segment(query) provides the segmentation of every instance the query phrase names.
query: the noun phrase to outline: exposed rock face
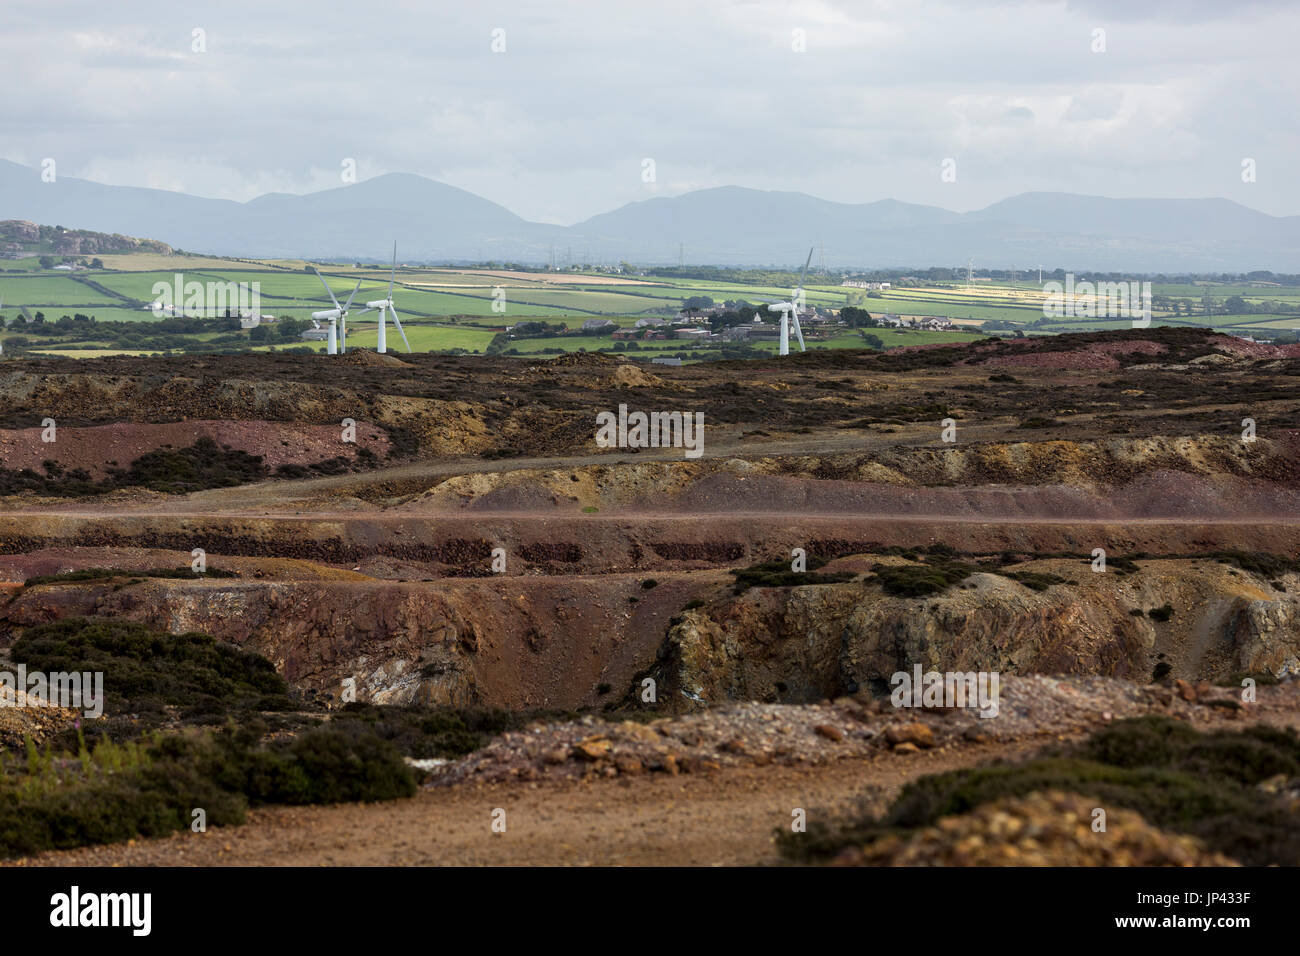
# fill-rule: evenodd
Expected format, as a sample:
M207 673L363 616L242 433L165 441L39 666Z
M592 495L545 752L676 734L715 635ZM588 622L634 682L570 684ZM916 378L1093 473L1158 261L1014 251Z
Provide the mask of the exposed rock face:
M890 675L919 663L927 670L978 670L1017 673L1091 674L1131 678L1150 673L1145 663L1151 636L1117 601L1086 600L1063 586L1037 593L1004 578L976 574L973 591L954 590L933 599L884 597L876 586L862 583L796 588L786 593L765 590L740 597L716 621L701 611L690 612L669 634L669 656L678 672L673 677L689 698L808 702L865 689L886 691Z
M1238 671L1245 672L1269 671L1276 676L1300 674L1300 609L1294 601L1247 600L1241 599L1234 603L1227 627L1234 653L1234 662Z
M869 581L782 589L754 589L719 605L688 611L670 631L654 673L678 706L736 700L808 702L864 690L885 694L891 674L921 665L925 670L1095 675L1145 680L1162 654L1181 675L1216 680L1237 672L1294 673L1300 653L1300 604L1293 591L1262 599L1261 583L1216 563L1173 560L1151 563L1129 577L1074 571L1074 581L1036 592L1000 575L978 573L942 594L926 598L889 597ZM1176 610L1168 622L1133 614L1167 604ZM1037 562L1033 567L1063 571L1065 562Z
M1008 579L979 573L970 578L974 591L955 590L920 605L915 600L894 598L858 605L845 622L840 666L843 679L853 685L865 684L920 663L928 670L975 670L1023 673L1089 674L1129 678L1140 677L1150 637L1113 595L1106 601L1093 594L1085 599L1076 590L1060 586L1038 593Z
M0 220L0 238L17 241L13 244L21 249L20 243L38 243L44 238L53 243L53 251L58 254L67 255L108 253L150 252L167 255L172 254L173 248L157 240L135 238L117 234L109 234L85 230L67 230L20 220Z
M610 575L599 581L532 579L525 591L517 579L456 580L423 583L379 581L289 581L129 579L35 586L18 594L0 613L0 627L12 634L28 626L72 616L102 615L132 619L169 632L201 631L265 655L291 684L339 701L347 678L355 682L356 699L387 703L474 705L515 709L588 707L601 701L603 684L621 690L653 660L669 619L702 584L686 580L664 580L653 590L642 590L639 577Z
M202 631L266 655L292 684L338 700L349 677L360 700L523 708L568 708L597 705L640 690L640 679L651 675L668 710L733 701L804 703L860 692L887 694L891 675L902 670L995 671L1004 674L1096 675L1146 681L1160 659L1172 665L1173 676L1193 681L1217 680L1239 672L1293 672L1300 657L1300 575L1284 575L1287 592L1215 560L1151 559L1130 575L1092 573L1084 561L1052 558L1014 567L1063 579L1039 592L1001 574L979 572L934 597L891 597L866 575L838 584L750 589L739 596L721 593L717 570L660 572L656 588L643 589L641 574L448 578L427 582L389 581L338 571L335 580L298 573L299 580L118 578L22 589L0 612L0 628L12 634L27 626L74 615L118 615L173 632ZM855 572L904 559L863 554L826 565ZM1167 605L1172 609L1167 621L1145 613ZM252 561L240 573L257 574Z
M397 584L365 586L308 582L248 583L151 581L120 588L107 584L90 587L55 586L32 589L7 610L10 624L28 625L71 615L104 614L135 619L174 633L201 631L265 655L291 684L339 697L346 677L355 680L357 699L386 703L428 702L461 706L477 702L476 680L468 652L476 643L476 634L451 601L433 589Z

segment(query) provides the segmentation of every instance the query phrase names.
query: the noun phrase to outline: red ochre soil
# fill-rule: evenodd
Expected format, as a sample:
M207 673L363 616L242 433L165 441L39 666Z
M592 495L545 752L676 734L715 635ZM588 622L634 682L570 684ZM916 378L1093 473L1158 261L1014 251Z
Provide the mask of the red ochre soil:
M93 472L165 444L183 448L202 435L264 457L271 468L350 453L338 439L341 418L357 418L358 439L382 464L369 472L173 495L126 490L86 501L12 496L0 504L0 576L11 581L81 568L116 567L133 573L186 566L195 547L236 579L45 585L17 595L0 612L5 642L32 622L107 611L174 629L196 626L264 650L292 679L321 690L356 669L369 693L456 698L514 707L539 701L594 702L603 682L623 693L630 678L655 660L688 603L726 595L732 570L804 549L813 557L862 554L868 566L887 549L941 546L1018 562L1049 554L1187 556L1226 550L1300 556L1300 377L1287 349L1258 350L1194 330L1155 330L985 343L927 353L811 353L791 359L655 369L653 379L613 375L617 358L578 354L555 362L413 355L396 364L293 356L133 359L3 364L0 388L27 421L71 407L85 421L116 414L119 423L59 428L58 460ZM1196 590L1204 633L1188 631L1181 613L1158 635L1193 669L1229 666L1225 643L1260 660L1282 660L1295 636L1291 591L1245 575L1240 587L1219 581ZM622 403L644 408L703 409L710 425L703 458L690 462L674 449L600 451L593 445L594 415ZM1103 621L1179 599L1177 577L1153 570L1137 594L1116 575L1111 592L1080 591L1069 611ZM787 635L797 632L809 602L826 599L821 625L840 620L840 602L880 599L812 588L775 588ZM40 468L45 448L35 427L3 433L4 466ZM1066 610L1014 606L1023 590L1008 592L1007 646L1050 635L1032 617ZM718 605L720 639L751 640L760 630L740 605ZM1033 358L1012 383L991 381L984 359ZM973 610L962 605L935 635L937 654ZM1063 373L1051 367L1061 357L1106 366ZM1125 667L1146 666L1123 627ZM1241 443L1239 421L1258 419L1259 441ZM959 423L956 445L939 440L945 416ZM385 457L394 433L405 443L396 462ZM506 573L491 572L496 547L507 553ZM1071 666L1094 666L1090 644ZM1045 428L1020 427L1040 415L1056 423ZM913 619L939 600L917 599ZM206 420L202 408L221 408L223 418Z
M1222 549L1300 558L1300 347L1274 348L1184 329L802 357L655 369L653 378L614 373L616 358L583 354L556 361L405 355L401 364L275 356L8 362L0 367L0 397L11 411L0 434L0 465L39 471L47 457L98 476L160 446L188 447L200 436L264 457L270 469L355 453L338 441L341 418L356 417L358 442L383 464L368 472L173 495L127 490L84 501L15 496L0 501L0 578L11 582L83 568L122 568L126 577L2 589L0 648L32 624L74 615L122 616L173 631L200 629L264 653L295 686L332 698L351 675L362 699L520 707L600 707L617 702L653 671L679 711L703 691L718 709L753 698L798 709L843 692L841 673L863 676L894 648L939 663L1053 661L1053 673L1104 674L1140 690L1159 654L1186 680L1216 679L1243 659L1277 663L1300 649L1300 573L1264 577L1203 556ZM245 828L48 856L41 863L775 863L771 835L795 807L846 809L865 796L877 806L918 774L1017 753L1073 729L1052 725L1038 739L988 743L945 741L938 749L799 762L713 771L555 780L527 777L461 783L387 805L256 811ZM938 546L1069 579L1040 592L990 572L929 598L889 598L866 579L898 549ZM710 428L703 458L688 463L677 450L595 449L593 417L622 403L645 409L703 409ZM731 593L732 570L788 556L801 547L857 581ZM235 578L148 579L149 569L187 567L194 547ZM1083 558L1100 546L1112 557L1146 553L1136 574L1093 575ZM67 412L53 456L31 423ZM492 836L489 813L498 806L512 814L508 834ZM1259 421L1258 443L1240 442L1242 417ZM939 442L943 417L958 421L958 444ZM1169 622L1129 614L1172 604ZM989 381L999 365L1013 367L1015 383ZM492 574L491 552L506 551L507 572ZM838 749L812 732L807 752ZM387 460L392 434L404 435L399 458Z
M81 467L95 479L104 478L109 467L124 469L142 455L163 448L183 448L206 436L220 445L262 456L271 471L285 464L309 464L335 457L355 458L358 447L368 448L381 458L388 454L389 442L386 433L368 422L356 425L356 443L343 442L339 425L309 425L263 421L203 420L160 423L123 423L86 427L57 427L53 444L42 441L43 428L0 429L0 467L12 470L29 469L40 473L46 460L57 459L66 472Z

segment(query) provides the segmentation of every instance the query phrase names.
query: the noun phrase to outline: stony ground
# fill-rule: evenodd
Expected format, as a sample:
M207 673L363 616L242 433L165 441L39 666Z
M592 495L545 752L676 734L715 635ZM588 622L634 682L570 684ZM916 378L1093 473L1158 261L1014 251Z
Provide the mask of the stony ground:
M906 782L924 774L961 767L1002 754L1025 753L1029 747L1006 749L983 743L961 751L858 757L826 765L772 765L693 774L492 783L477 781L454 787L423 788L412 800L321 807L275 808L253 811L244 826L47 854L8 865L133 866L340 866L399 865L524 866L528 865L677 866L770 865L781 863L773 840L778 829L790 829L794 809L806 809L810 820L848 812L865 802L879 810ZM492 831L493 810L505 811L505 833Z
M866 847L846 850L833 862L837 865L902 866L1236 866L1234 861L1208 850L1194 838L1166 833L1146 823L1139 814L1118 808L1108 812L1104 832L1093 831L1093 801L1074 795L1051 791L1001 800L979 807L967 814L947 818L906 838L887 836Z
M33 702L23 690L10 688L7 684L0 684L0 751L8 749L17 750L23 747L28 737L39 740L58 733L77 723L81 716L80 712L67 708L48 706L43 698L37 696ZM0 656L0 669L9 667L4 658Z
M1051 742L1074 740L1109 719L1165 712L1201 727L1236 727L1252 721L1300 728L1300 680L1260 689L1258 703L1241 704L1235 691L1187 684L1144 687L1110 679L1005 678L997 719L955 711L902 711L849 698L814 706L741 705L647 723L585 720L529 727L460 760L433 766L416 798L385 803L257 810L243 826L43 855L10 865L770 865L781 863L773 841L801 808L810 822L862 811L881 814L905 784L916 777L1002 759L1023 759ZM988 809L959 824L946 824L905 844L895 842L840 862L920 864L1184 865L1214 862L1193 844L1153 830L1127 814L1111 814L1109 828L1123 838L1099 849L1079 836L1080 808L1052 796ZM505 833L493 832L494 811L504 811ZM989 848L1005 837L1013 849Z
M430 766L428 784L439 788L473 781L492 782L629 777L658 773L672 776L746 766L809 766L890 752L904 754L926 750L955 751L974 743L1049 740L1090 730L1116 719L1160 712L1195 722L1263 719L1264 715L1300 713L1300 680L1258 689L1258 702L1242 704L1240 690L1182 683L1144 686L1117 679L1087 677L1003 676L997 717L984 718L974 709L895 708L888 700L848 697L815 705L733 704L681 716L611 724L591 716L567 723L537 725L504 735L460 761Z

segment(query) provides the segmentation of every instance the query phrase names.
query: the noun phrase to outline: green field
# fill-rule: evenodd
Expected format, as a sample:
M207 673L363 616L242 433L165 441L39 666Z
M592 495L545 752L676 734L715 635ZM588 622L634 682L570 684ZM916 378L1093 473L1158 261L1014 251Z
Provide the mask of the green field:
M657 276L494 271L403 266L393 293L413 348L420 351L458 349L483 353L501 328L530 318L577 327L586 319L605 316L625 328L643 315L672 316L690 296L709 296L716 304L735 299L757 304L789 297L790 289L767 284ZM332 305L318 278L300 261L254 261L148 254L102 256L106 268L67 273L40 269L37 259L0 261L0 314L10 322L3 338L25 337L32 351L81 357L100 354L150 354L138 336L88 328L57 338L27 332L15 312L20 304L52 321L74 313L92 314L97 322L132 322L145 331L156 318L139 305L153 301L156 282L172 287L178 272L186 283L259 283L261 313L302 319ZM837 308L852 304L876 314L946 317L962 324L963 331L870 330L887 348L921 343L969 340L989 320L1031 334L1129 328L1133 322L1124 318L1050 318L1043 315L1044 294L1037 281L955 282L891 289L878 294L840 285L837 277L809 276L806 293L809 304ZM1153 284L1153 295L1191 302L1191 315L1156 309L1154 324L1190 325L1240 332L1271 333L1300 329L1300 314L1287 311L1300 305L1300 287L1207 283ZM352 310L349 343L359 347L375 347L374 315L359 315L362 302L384 296L389 278L383 267L322 266L331 289L342 302L362 280ZM512 340L504 348L524 355L559 349L716 355L718 346L679 341L637 342L635 350L617 346L608 336L571 335L561 338ZM175 347L324 349L324 342L252 342L244 332L194 331ZM862 348L862 336L855 330L843 330L825 340L810 340L809 348ZM1217 311L1233 295L1262 310L1225 315ZM162 351L172 343L161 332L145 336ZM496 288L504 290L504 311L494 311ZM775 350L776 342L745 343L760 350ZM402 351L400 338L390 332L389 349ZM1202 311L1207 297L1216 311ZM774 277L770 273L754 273L755 279Z
M483 352L495 335L491 331L469 328L458 328L441 325L428 325L403 322L403 328L413 351L443 351L458 348L473 352ZM364 324L348 322L347 347L362 347L372 349L377 347L377 325L368 323ZM396 329L389 323L386 332L386 342L388 350L399 354L406 351L401 338ZM323 350L327 346L323 343L304 343L318 346Z
M0 297L8 308L13 309L19 306L25 306L33 312L48 304L84 305L89 304L110 304L116 301L112 296L104 294L69 276L56 273L42 273L22 276L7 274L0 277Z

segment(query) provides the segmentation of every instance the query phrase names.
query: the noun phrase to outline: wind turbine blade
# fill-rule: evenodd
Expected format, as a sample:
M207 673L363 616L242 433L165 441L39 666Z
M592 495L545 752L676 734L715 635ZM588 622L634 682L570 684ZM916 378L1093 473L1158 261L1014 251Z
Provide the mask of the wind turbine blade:
M793 324L801 352L806 351L797 312L792 315Z
M393 321L398 330L407 349L408 353L412 351L406 336L399 320L395 307L390 304L389 307Z
M354 298L361 285L361 280L358 281L352 293L349 297L346 305L342 307L342 308L345 313L351 305Z
M796 315L802 297L803 287L807 272L813 252L813 247L810 247L808 257L801 273L799 283L791 300L796 310Z
M390 282L389 284L387 298L391 301L395 275L396 253L397 246L395 241L394 244L392 270L390 273Z
M325 288L335 308L341 308L337 299L325 279L319 272L319 270L312 267Z

